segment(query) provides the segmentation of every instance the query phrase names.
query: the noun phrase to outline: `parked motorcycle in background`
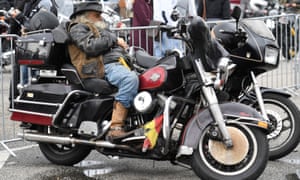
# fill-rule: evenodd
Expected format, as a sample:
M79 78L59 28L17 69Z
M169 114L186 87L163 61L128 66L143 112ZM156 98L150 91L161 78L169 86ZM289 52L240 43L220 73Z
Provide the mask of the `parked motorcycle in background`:
M20 136L29 141L39 142L39 148L48 160L56 164L67 165L72 165L81 161L94 149L105 155L158 160L167 160L175 164L191 167L201 179L225 180L240 179L257 179L263 172L268 161L268 144L266 136L271 127L255 109L243 104L232 102L219 104L214 89L214 81L211 77L206 75L202 61L204 49L208 45L206 39L209 34L208 26L199 16L192 19L179 18L178 27L160 27L171 37L175 37L184 41L187 45L189 55L181 57L172 53L158 60L155 65L139 73L140 87L132 107L129 111L125 126L128 132L127 136L113 143L105 139L110 126L110 120L114 99L114 89L104 79L80 79L76 70L65 57L64 65L58 66L56 61L64 62L50 55L60 55L47 45L62 43L62 38L56 39L58 31L34 33L18 40L16 51L18 63L37 68L55 68L60 72L56 77L50 78L48 82L42 82L38 81L23 88L20 96L15 99L11 110L12 114L11 119L22 122L23 132ZM128 62L143 64L150 62L148 58L136 54L135 58L129 60ZM48 51L51 58L45 58L40 52L43 48ZM37 53L33 60L27 53L28 51ZM41 38L44 42L43 46L39 46ZM29 42L26 38L37 39ZM101 84L95 88L94 84Z
M230 53L230 58L235 65L231 70L231 74L226 78L228 78L222 90L223 99L235 101L243 103L252 106L262 113L262 115L272 123L274 127L273 131L268 135L270 152L269 155L272 160L280 158L291 152L298 144L300 136L300 113L298 108L290 99L291 95L283 91L266 87L260 87L257 82L256 77L261 74L277 68L279 64L279 57L280 51L275 38L264 22L262 20L248 19L239 20L239 17L235 16L236 23L224 23L216 25L212 31L216 38Z

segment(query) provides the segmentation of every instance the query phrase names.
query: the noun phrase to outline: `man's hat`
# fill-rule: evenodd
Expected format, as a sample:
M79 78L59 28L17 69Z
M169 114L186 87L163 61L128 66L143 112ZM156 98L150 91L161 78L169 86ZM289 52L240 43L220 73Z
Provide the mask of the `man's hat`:
M74 7L74 12L71 14L70 19L74 18L77 15L82 13L86 11L94 11L102 13L103 11L102 5L100 4L98 3L100 2L95 1L93 2L84 2L79 4Z

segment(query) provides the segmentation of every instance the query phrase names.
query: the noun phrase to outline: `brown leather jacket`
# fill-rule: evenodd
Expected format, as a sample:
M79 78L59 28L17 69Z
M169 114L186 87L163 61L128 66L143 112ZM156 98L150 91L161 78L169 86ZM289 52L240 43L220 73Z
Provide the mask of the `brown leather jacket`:
M68 49L70 57L72 63L76 68L81 78L103 78L104 76L104 70L103 57L104 56L100 55L93 57L88 57L86 53L87 52L82 51L76 44L73 43L69 44ZM100 33L94 25L90 23L86 23L86 24L96 38L100 38ZM69 30L71 26L75 25L75 23L71 23L69 27Z

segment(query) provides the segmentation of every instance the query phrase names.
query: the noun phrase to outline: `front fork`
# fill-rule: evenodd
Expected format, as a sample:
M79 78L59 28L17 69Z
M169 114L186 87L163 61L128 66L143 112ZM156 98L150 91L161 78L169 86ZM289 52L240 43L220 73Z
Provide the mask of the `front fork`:
M201 61L201 59L197 59L194 61L196 66L197 76L200 82L203 83L202 88L202 93L208 104L208 107L213 118L217 124L223 138L223 141L226 147L229 148L233 146L233 143L230 135L226 127L226 126L218 101L215 91L213 87L213 83L205 74L205 70Z
M252 71L250 72L254 87L254 89L256 96L258 104L260 108L261 114L265 120L269 121L265 108L263 99L261 91L257 81L253 72Z

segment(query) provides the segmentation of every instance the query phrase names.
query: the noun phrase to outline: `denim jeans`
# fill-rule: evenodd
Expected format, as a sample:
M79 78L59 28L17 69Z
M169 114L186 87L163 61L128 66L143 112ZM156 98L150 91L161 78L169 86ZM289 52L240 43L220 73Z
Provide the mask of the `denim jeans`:
M21 78L20 81L21 85L29 84L28 83L28 78L29 80L28 73L28 67L25 65L20 65L21 74Z
M135 72L131 71L124 66L119 63L108 63L110 64L105 64L105 77L108 81L110 83L118 88L118 91L115 97L115 100L119 102L128 109L131 106L132 102L138 91L139 84L139 80L138 77Z
M29 83L29 78L37 77L39 73L39 71L35 69L30 69L30 73L32 74L29 74L28 66L24 65L20 65L21 75L20 83L21 85L25 85Z
M179 51L183 52L183 45L181 40L174 39L168 38L166 33L164 32L160 35L162 35L162 37L160 41L155 41L154 44L154 56L159 57L163 57L165 54L167 50L171 50L176 49L181 50Z

